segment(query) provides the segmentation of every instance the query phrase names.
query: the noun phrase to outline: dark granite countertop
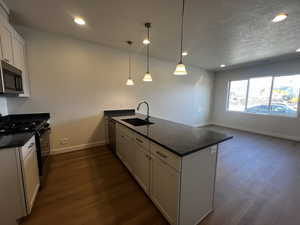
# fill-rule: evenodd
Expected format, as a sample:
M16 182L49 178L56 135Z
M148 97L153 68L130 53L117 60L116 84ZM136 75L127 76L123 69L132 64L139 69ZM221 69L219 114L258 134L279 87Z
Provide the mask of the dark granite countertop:
M212 131L207 128L200 128L192 127L174 122L153 117L150 118L150 122L152 122L155 124L143 126L133 126L121 120L124 119L137 117L145 120L145 115L140 114L136 114L133 116L113 117L114 120L119 123L124 125L130 129L145 137L167 149L172 152L182 157L206 148L221 143L234 137L232 136L221 133Z
M0 135L0 150L3 149L9 148L13 148L20 147L26 144L29 139L35 134L28 132L26 133L11 134L7 135Z

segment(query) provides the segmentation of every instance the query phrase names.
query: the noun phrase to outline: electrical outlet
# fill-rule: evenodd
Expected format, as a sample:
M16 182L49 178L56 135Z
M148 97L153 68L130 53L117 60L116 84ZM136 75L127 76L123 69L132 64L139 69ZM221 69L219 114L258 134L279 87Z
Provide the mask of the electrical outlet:
M62 145L64 145L68 144L69 139L67 138L62 138L60 141L61 146Z

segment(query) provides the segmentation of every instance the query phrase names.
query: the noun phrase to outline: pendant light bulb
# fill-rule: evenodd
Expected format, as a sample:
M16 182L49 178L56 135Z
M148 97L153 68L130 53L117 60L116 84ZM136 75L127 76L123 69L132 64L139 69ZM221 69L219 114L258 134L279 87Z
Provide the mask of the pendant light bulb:
M147 38L146 37L143 41L144 46L145 45L149 45L151 43L149 39Z
M128 79L126 83L127 86L133 86L134 84L134 82L132 78L131 77L131 52L129 52L129 75ZM131 49L131 46L133 42L131 41L127 41L127 43Z
M185 65L183 63L183 46L184 30L184 16L185 4L185 0L181 0L183 1L182 6L181 23L181 34L180 51L180 60L176 67L176 68L173 74L176 75L185 75L189 74L187 73Z
M181 63L179 63L179 65L178 63L174 72L174 75L187 75L187 73L185 65Z
M133 86L134 85L134 81L130 78L129 77L126 83L127 86Z
M143 80L143 81L147 82L151 82L152 81L152 77L150 73L148 72L147 72L144 77Z

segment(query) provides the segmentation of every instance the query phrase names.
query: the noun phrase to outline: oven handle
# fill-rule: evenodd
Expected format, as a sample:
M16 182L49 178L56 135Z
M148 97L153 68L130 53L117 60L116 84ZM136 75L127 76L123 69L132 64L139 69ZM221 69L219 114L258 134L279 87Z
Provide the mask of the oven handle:
M35 132L35 133L40 139L41 135L40 132L36 129Z

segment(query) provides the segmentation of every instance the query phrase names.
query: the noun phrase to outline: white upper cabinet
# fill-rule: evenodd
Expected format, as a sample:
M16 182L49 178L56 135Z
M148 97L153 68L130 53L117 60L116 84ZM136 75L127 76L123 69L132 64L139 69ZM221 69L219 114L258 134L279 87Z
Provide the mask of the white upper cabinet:
M25 45L24 41L19 37L16 35L14 35L12 40L13 52L13 63L17 68L22 69L23 69L25 64L24 59L24 54L23 50Z
M22 97L29 97L30 95L29 79L27 71L26 62L26 48L24 39L16 32L14 32L14 35L12 40L13 54L13 65L22 71L23 84L24 94L20 95Z
M3 21L0 22L2 22L0 25L0 31L1 45L2 59L11 64L13 64L13 50L12 46L13 34L13 30L11 26Z
M21 97L29 97L30 95L30 82L28 73L27 69L26 58L26 44L24 40L6 20L1 16L0 17L0 59L5 61L12 65L13 65L22 71L23 86L24 94L18 95Z

